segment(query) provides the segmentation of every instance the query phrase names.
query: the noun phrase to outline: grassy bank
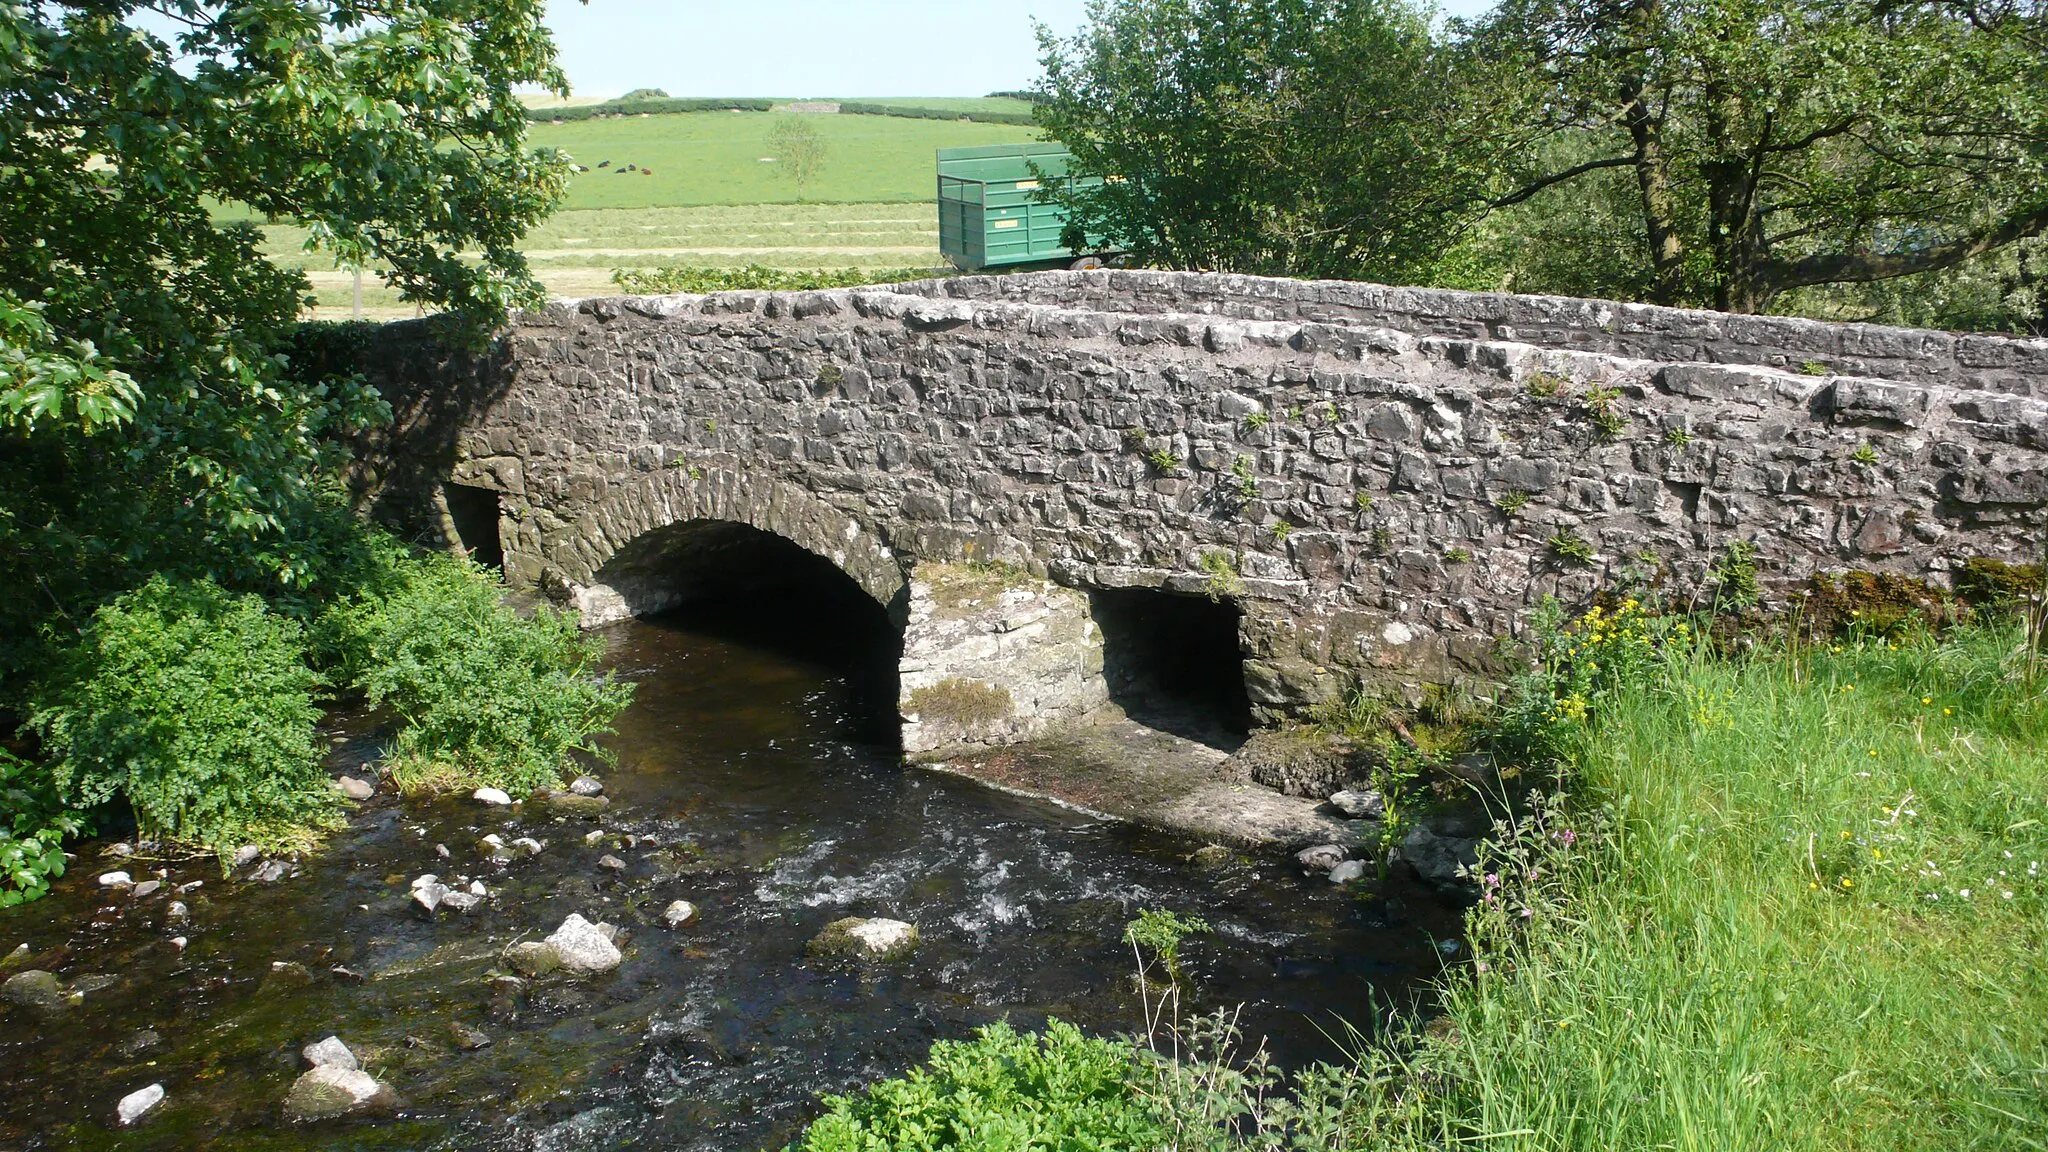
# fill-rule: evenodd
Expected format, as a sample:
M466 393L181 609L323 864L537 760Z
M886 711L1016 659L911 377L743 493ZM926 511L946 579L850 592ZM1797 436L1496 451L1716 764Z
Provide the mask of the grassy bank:
M1544 804L1481 869L1484 898L1469 919L1476 960L1444 976L1441 1019L1420 1035L1366 1051L1356 1065L1295 1085L1315 1108L1278 1110L1229 1076L1189 1079L1190 1069L1132 1060L1128 1086L1173 1136L1144 1146L1561 1150L2040 1149L2048 1143L2048 701L2016 628L1964 628L1945 637L1867 638L1731 658L1710 657L1671 627L1632 616L1582 622L1557 634L1549 673L1529 685L1523 714L1560 753L1569 797ZM849 1147L843 1106L814 1147ZM1228 1135L1213 1122L1234 1112L1262 1134ZM995 1147L968 1139L898 1147Z

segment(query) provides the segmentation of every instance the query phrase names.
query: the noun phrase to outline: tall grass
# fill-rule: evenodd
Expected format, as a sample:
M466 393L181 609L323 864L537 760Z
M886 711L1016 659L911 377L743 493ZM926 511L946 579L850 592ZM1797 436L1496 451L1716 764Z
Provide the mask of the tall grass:
M1448 979L1443 1006L1451 1029L1414 1056L1438 1090L1383 1142L1481 1141L1488 1149L2020 1149L2048 1147L2048 711L2040 683L2024 672L2017 633L1993 628L1898 643L1874 640L1725 661L1692 654L1612 693L1571 758L1579 815L1533 829L1534 851L1497 859L1473 925L1483 967Z

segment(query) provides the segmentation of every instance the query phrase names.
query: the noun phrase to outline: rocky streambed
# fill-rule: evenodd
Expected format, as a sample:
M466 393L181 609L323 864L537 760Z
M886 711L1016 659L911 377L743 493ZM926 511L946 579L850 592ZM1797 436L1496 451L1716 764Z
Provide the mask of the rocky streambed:
M335 770L368 787L346 832L306 859L166 860L145 845L88 844L50 898L0 914L6 997L0 1005L0 1148L779 1148L816 1112L818 1093L847 1090L917 1062L931 1042L1000 1018L1033 1027L1053 1015L1108 1032L1136 1023L1123 926L1142 907L1197 913L1216 927L1186 951L1201 1005L1247 1004L1246 1022L1286 1062L1326 1057L1340 1018L1368 1027L1376 1004L1405 997L1439 970L1458 912L1430 890L1401 882L1360 892L1279 853L1241 852L1138 828L899 764L893 750L865 743L864 686L826 668L670 623L636 622L611 630L612 664L641 687L613 742L620 764L583 788L516 804L464 796L406 803L376 785L373 732L338 732Z

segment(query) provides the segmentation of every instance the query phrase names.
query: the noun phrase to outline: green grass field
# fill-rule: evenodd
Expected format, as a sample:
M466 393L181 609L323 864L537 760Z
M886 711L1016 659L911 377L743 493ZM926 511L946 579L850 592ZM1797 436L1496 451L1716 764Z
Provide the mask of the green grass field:
M785 113L708 112L531 125L531 142L562 149L592 171L576 175L563 206L529 236L526 251L537 275L554 296L579 297L617 292L610 278L615 269L680 264L720 267L756 264L789 269L939 267L933 155L938 148L1027 141L1037 136L1029 127L861 115L808 115L826 145L824 168L800 204L795 187L774 163L764 163L767 133ZM264 250L281 263L303 267L314 286L318 319L347 318L352 310L352 273L335 270L324 256L303 254L304 229L272 225ZM364 278L363 315L372 319L399 318L417 311L384 289L373 273ZM1005 98L903 98L873 103L1015 111L1029 105ZM635 174L613 174L630 162Z
M796 186L769 157L767 137L781 116L773 113L705 112L533 125L529 137L534 144L559 148L593 170L575 177L564 209L626 209L798 202ZM819 178L804 193L807 201L842 203L930 200L934 195L934 152L941 148L1027 141L1038 137L1031 127L873 116L814 115L806 117L822 137L826 158ZM626 164L649 170L653 175L615 174Z

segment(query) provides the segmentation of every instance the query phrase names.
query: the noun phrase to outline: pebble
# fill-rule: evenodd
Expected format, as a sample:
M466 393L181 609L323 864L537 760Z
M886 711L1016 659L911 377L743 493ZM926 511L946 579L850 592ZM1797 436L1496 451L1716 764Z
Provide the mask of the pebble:
M365 801L374 796L376 789L374 783L358 778L344 775L338 778L337 785L342 793L351 800Z
M154 1030L145 1028L138 1030L122 1040L117 1047L118 1053L126 1058L133 1058L158 1047L162 1042L162 1035Z
M623 870L626 866L625 861L613 855L608 854L601 857L598 863L603 868L614 870Z
M688 901L679 899L671 903L664 912L663 918L668 927L672 929L683 927L695 921L698 915L698 911L695 905Z
M440 902L441 906L459 912L469 911L481 903L482 898L467 891L446 891Z
M360 1065L355 1055L338 1036L330 1035L322 1040L306 1045L300 1053L310 1067L332 1066L352 1070L358 1069Z
M435 850L437 856L444 859L451 857L450 851L445 844L436 843Z
M237 849L234 858L234 866L238 868L252 863L262 856L261 849L254 845L244 845Z
M472 794L472 798L483 803L498 806L504 806L513 804L513 798L502 790L496 788L484 787L475 790Z
M172 937L170 943L181 952L188 947L189 941L187 937L183 936Z
M603 784L594 777L584 775L576 778L569 786L569 791L579 796L593 796L601 794L604 790Z
M189 918L190 913L187 905L181 901L173 901L166 907L166 917L172 920L183 920Z
M117 1114L123 1126L133 1125L162 1103L167 1093L161 1084L154 1084L124 1096L117 1105Z
M1329 872L1329 880L1334 884L1342 885L1357 882L1365 877L1367 870L1366 863L1358 860L1347 860L1340 863Z
M527 855L532 856L540 854L545 846L539 841L531 837L521 837L511 842L511 847Z
M132 898L139 899L151 896L163 886L160 881L152 879L136 884L131 893Z
M445 886L430 876L421 878L425 883L416 880L411 891L412 899L428 913L432 914L454 894Z
M135 884L129 873L125 871L114 871L101 874L98 878L99 885L104 888L130 888Z
M205 885L203 880L195 880L178 886L178 891L182 894L188 894L201 888Z
M481 898L488 896L488 890L486 886L480 881L472 881L468 889L469 894Z
M589 846L595 846L603 841L606 834L604 830L600 829L595 829L585 834L583 838L585 844Z

